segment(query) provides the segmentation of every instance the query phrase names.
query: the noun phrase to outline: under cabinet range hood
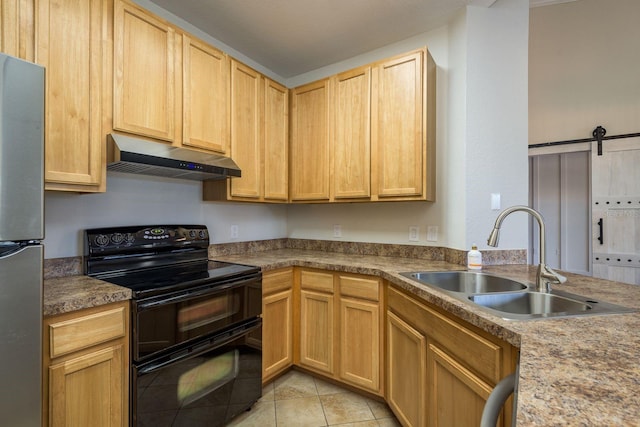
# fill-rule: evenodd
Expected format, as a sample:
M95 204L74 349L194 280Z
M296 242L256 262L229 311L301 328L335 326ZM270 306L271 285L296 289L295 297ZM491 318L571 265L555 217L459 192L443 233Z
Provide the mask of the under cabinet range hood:
M107 169L112 171L201 181L225 179L229 177L241 177L241 172L238 166L231 158L223 156L190 149L157 143L119 134L109 134L107 138Z

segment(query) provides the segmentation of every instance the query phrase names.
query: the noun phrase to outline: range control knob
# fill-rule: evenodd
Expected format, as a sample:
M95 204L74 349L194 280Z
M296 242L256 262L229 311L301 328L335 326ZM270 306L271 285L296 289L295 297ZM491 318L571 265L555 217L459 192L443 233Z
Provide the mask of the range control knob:
M196 231L194 230L189 230L189 237L191 238L195 238L196 236Z
M205 239L207 237L207 233L206 230L200 230L199 233L198 232L200 238Z
M134 234L130 233L127 233L125 236L125 242L128 244L132 244L135 242L135 238Z
M101 234L97 236L96 237L94 241L98 246L102 247L106 246L109 242L109 238L107 235Z
M115 233L111 235L111 239L112 243L117 244L121 244L125 239L125 235L121 233Z

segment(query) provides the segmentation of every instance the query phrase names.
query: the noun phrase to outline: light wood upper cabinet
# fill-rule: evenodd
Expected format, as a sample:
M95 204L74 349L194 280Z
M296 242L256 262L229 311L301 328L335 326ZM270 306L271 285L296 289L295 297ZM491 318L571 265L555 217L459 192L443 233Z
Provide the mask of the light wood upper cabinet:
M34 60L34 4L35 0L2 0L0 3L0 52L30 61Z
M291 127L290 156L290 197L292 201L328 201L330 197L330 142L329 133L330 85L329 78L292 89L290 122Z
M229 58L222 52L204 43L184 34L183 41L183 135L182 144L225 154L228 152L230 135L229 124Z
M340 74L334 77L333 118L333 159L334 163L333 172L333 195L335 199L346 198L370 197L370 168L371 158L370 154L371 94L371 68L367 66Z
M91 0L80 2L73 0L44 0L38 2L36 13L36 33L38 42L36 54L36 62L46 67L45 126L45 189L93 192L105 190L105 180L103 132L103 82L105 78L102 50L103 34L107 26L107 0Z
M336 75L328 79L292 89L291 138L291 202L353 202L366 201L435 200L435 64L427 49L423 48Z
M265 77L264 108L264 199L268 201L278 201L283 202L288 200L289 142L289 92L287 88Z
M425 184L423 178L426 173L426 157L424 119L425 107L423 70L424 66L424 51L418 51L405 56L397 57L378 64L373 70L373 109L372 136L375 192L379 198L390 197L420 197L423 193Z
M181 69L176 63L179 45L176 40L179 36L173 27L140 8L131 4L116 0L114 20L114 62L113 129L170 142L176 141L176 123L179 113L177 93L180 89L180 80L177 71Z
M262 178L261 173L262 147L261 118L263 98L263 80L259 73L233 59L231 70L232 97L231 101L232 121L232 135L231 156L241 169L242 176L238 178L232 178L230 182L231 196L253 198L258 199L261 195Z
M229 200L251 202L282 203L288 201L288 111L289 105L288 100L289 92L287 88L275 82L236 60L232 60L231 73L231 143L230 155L240 168L243 176L223 181L208 181L203 184L203 200Z

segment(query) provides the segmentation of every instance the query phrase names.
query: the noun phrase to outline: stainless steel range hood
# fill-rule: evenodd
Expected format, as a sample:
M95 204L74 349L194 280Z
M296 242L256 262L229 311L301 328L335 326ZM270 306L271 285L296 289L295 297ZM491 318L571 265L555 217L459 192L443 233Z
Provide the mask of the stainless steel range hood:
M235 162L230 158L221 155L211 154L189 149L152 142L118 134L109 134L107 140L107 169L113 171L201 181L208 180L219 180L231 177L241 177L241 171Z

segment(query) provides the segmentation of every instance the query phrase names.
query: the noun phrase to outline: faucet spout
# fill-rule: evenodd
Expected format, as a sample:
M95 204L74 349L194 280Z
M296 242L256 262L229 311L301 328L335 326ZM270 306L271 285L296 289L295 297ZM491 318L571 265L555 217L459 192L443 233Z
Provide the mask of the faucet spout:
M493 230L491 232L487 241L488 245L493 247L497 247L499 238L500 227L505 218L512 213L518 211L523 211L528 213L536 219L539 227L539 237L540 265L539 263L536 279L536 287L538 292L550 292L551 288L551 283L564 283L567 279L554 271L546 265L545 248L545 228L544 221L540 213L533 209L526 206L517 205L508 208L501 212L496 219Z

